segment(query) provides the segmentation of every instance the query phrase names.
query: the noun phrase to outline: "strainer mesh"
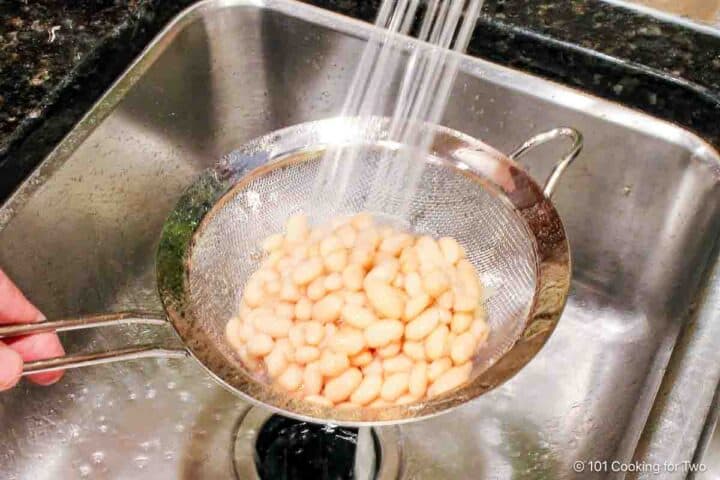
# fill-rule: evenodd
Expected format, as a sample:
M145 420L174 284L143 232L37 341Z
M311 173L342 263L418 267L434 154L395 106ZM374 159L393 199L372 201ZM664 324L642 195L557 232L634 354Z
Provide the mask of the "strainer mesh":
M358 146L351 158L354 163L347 193L339 204L315 200L308 202L320 164L319 157L294 161L278 161L278 166L239 183L216 208L194 241L188 279L189 296L194 315L202 325L216 330L210 334L216 339L229 364L241 367L240 360L224 339L224 325L236 311L246 278L257 268L262 257L259 244L267 235L282 231L288 216L303 210L316 226L338 215L353 214L380 203L382 210L369 209L382 222L391 222L418 233L455 237L465 249L469 259L477 269L486 288L485 305L491 332L488 342L478 351L474 361L476 374L489 366L511 347L523 328L535 291L537 260L535 246L524 222L510 206L474 176L428 156L418 189L412 197L406 214L401 218L397 214L401 200L400 192L387 189L388 197L381 202L368 199L374 174L381 154L394 154L376 145ZM397 161L404 161L405 156L397 155Z

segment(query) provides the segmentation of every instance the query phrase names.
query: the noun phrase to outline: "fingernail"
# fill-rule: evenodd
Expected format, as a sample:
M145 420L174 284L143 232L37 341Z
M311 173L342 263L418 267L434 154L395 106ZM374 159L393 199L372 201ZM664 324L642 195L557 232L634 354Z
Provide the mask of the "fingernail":
M22 371L22 367L23 363L22 359L18 353L4 346L0 346L0 390L5 390L14 386L19 381Z
M39 323L39 322L43 322L47 320L46 316L41 312L38 312L38 314L35 319L34 322Z

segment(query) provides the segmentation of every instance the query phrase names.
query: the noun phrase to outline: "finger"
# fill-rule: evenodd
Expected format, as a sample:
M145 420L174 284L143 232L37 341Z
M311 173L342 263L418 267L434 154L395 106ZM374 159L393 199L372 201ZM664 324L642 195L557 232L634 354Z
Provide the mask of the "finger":
M23 363L21 356L16 352L1 342L0 343L0 391L6 390L15 386L20 379L22 371Z
M14 284L1 269L0 272L0 324L7 323L30 323L44 320L45 318L40 311L27 300L23 294Z
M25 362L50 358L61 356L65 354L64 350L56 333L40 333L7 340L9 347L20 355ZM63 375L64 371L54 371L29 375L28 379L34 383L41 385L49 385L58 381Z

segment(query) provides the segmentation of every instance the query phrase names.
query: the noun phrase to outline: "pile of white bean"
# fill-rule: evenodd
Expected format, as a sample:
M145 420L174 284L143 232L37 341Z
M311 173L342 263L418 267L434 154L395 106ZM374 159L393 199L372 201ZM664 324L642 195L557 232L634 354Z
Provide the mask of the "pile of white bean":
M238 314L228 322L226 332L228 340L251 371L266 375L282 388L313 402L330 406L377 406L409 403L445 392L467 382L471 372L473 355L489 334L482 303L483 289L476 271L455 239L447 237L436 240L428 236L416 236L385 226L377 226L369 214L361 213L352 217L339 219L328 226L311 229L304 215L295 215L288 220L285 234L270 235L261 246L268 256L246 283Z

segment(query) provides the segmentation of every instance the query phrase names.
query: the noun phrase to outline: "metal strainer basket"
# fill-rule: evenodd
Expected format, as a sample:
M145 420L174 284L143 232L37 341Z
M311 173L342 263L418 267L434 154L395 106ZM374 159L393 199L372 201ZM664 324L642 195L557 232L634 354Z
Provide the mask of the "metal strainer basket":
M0 327L0 338L40 331L64 330L125 322L165 323L168 319L186 345L185 350L172 350L152 345L26 363L25 374L139 357L193 355L220 383L249 400L296 418L340 424L379 424L412 421L449 410L500 385L520 370L539 350L555 328L567 296L571 272L569 249L562 223L549 198L560 175L581 150L581 135L571 128L557 128L532 138L508 157L477 140L445 127L424 125L425 134L432 137L431 154L411 160L426 162L418 187L401 219L393 206L401 203L401 192L384 200L385 210L374 211L370 199L370 182L362 181L374 175L379 157L398 151L402 146L387 139L387 118L362 119L336 118L293 126L261 137L224 158L215 169L206 172L189 188L168 219L162 233L157 256L158 285L166 315L128 312L20 326ZM347 194L340 203L312 202L313 208L305 212L313 223L322 223L332 217L368 209L385 221L396 221L418 233L453 236L462 244L488 290L485 301L491 335L475 356L471 380L457 389L415 404L377 408L335 409L306 402L269 385L246 370L236 352L225 339L225 323L235 314L245 281L261 262L260 242L265 236L282 230L288 217L307 206L323 153L338 147L354 149L353 180ZM529 148L558 137L570 137L573 142L568 154L558 162L543 190L514 160Z

